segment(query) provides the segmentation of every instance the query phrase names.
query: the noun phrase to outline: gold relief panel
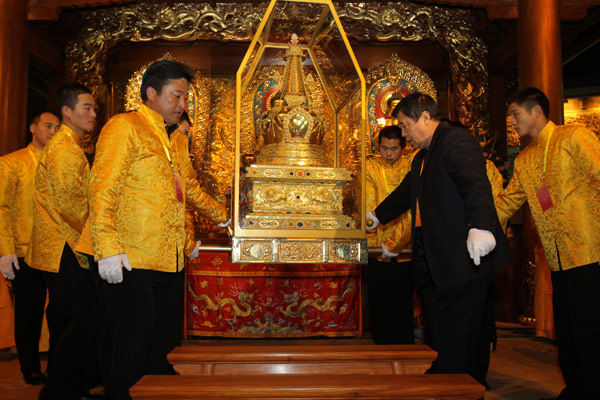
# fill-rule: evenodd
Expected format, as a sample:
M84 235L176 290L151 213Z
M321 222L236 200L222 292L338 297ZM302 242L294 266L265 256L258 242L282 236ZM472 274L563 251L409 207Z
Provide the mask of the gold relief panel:
M323 247L321 242L309 241L304 241L284 240L279 243L279 261L284 262L313 262L317 263L323 261Z
M274 183L255 183L251 194L252 198L248 200L249 206L254 212L269 211L293 211L316 212L335 212L342 209L342 203L341 192L335 186L335 184L316 186L310 183L302 184L289 185Z
M211 103L209 115L210 121L209 126L205 133L204 148L199 148L200 157L194 152L197 162L197 170L204 172L205 180L204 185L210 192L220 199L229 197L231 193L231 185L233 180L235 133L235 119L233 106L235 93L235 80L230 78L212 78L210 82Z
M367 264L367 239L353 240L331 239L252 239L233 237L231 258L233 262L254 263L282 263L286 262L301 263L346 263Z

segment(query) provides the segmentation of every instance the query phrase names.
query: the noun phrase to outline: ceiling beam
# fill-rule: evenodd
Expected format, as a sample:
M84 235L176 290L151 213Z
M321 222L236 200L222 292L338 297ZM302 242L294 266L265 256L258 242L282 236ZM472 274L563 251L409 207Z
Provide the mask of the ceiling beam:
M137 1L138 0L29 0L28 17L28 21L53 21L57 19L61 9L71 8L104 6Z

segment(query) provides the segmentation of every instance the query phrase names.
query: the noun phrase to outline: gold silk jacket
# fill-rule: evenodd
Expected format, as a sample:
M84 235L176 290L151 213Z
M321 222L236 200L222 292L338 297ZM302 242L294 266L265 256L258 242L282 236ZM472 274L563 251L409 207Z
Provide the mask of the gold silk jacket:
M368 159L366 165L366 211L374 209L401 183L405 176L410 170L414 153L409 158L402 156L394 165L390 165L379 156ZM407 211L395 220L385 225L380 225L373 232L367 231L368 246L378 248L384 241L386 247L389 251L398 253L403 248L410 244L411 238L411 212Z
M36 173L33 197L34 206L33 211L33 230L30 243L25 260L30 266L37 269L55 273L59 272L62 253L66 242L74 252L88 215L88 208L87 191L90 169L88 161L81 147L81 141L75 132L65 125L61 127L46 146L41 155ZM82 267L87 267L87 259L75 253Z
M491 160L486 160L486 174L491 185L492 195L494 199L502 192L503 188L503 179L502 175L495 165Z
M515 160L513 177L506 188L496 199L496 206L500 222L504 226L508 220L520 207L527 200L545 252L549 266L552 271L560 271L559 260L564 270L597 262L600 257L600 142L593 132L583 127L571 125L558 126L549 121L535 141L522 150ZM545 184L548 189L553 206L543 212L536 192ZM544 180L544 161L547 143L546 171Z
M188 157L184 163L182 153L187 156L187 149L175 149L167 134L163 117L143 104L137 111L117 115L110 119L100 133L90 183L90 224L94 255L97 260L122 253L126 254L132 268L170 272L180 271L184 265L184 251L186 247L185 218L185 204L188 203L208 218L219 223L227 221L228 217L224 207L201 190ZM183 203L177 199L174 176L165 148L166 144L174 167L182 177Z
M189 157L188 142L188 138L180 130L175 130L170 137L170 144L179 160L180 165L185 165L189 163L190 165L189 173L192 174L193 178L197 180L197 175L191 164L191 161ZM189 204L186 204L185 229L186 237L184 254L189 257L195 246L196 242L195 237L193 209Z
M33 226L33 193L36 168L42 151L30 143L27 147L1 157L0 158L0 255L16 254L17 257L24 257L27 251Z

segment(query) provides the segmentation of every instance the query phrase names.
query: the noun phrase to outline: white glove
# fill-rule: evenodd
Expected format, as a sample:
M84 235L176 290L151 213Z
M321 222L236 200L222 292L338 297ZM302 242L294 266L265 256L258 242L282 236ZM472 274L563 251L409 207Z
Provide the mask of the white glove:
M394 258L398 256L400 254L398 253L394 253L389 251L386 247L384 243L381 244L382 250L382 258Z
M196 244L194 248L191 253L190 258L190 259L194 259L198 257L199 253L200 245L201 245L201 241L196 241Z
M471 258L473 259L475 265L480 265L480 258L483 257L489 253L495 248L496 242L494 237L492 233L488 231L471 228L469 232L467 240L467 249Z
M20 268L16 254L7 254L9 255L0 256L0 271L5 278L9 280L14 279L15 275L13 268L13 265L16 270L19 270Z
M105 280L109 283L120 283L123 281L122 266L126 268L130 272L132 269L125 253L123 253L98 260L98 264L99 274L101 278Z
M224 228L228 227L231 223L231 217L230 219L223 223L216 224L219 226L219 227Z
M374 215L373 209L366 214L366 220L367 230L373 230L378 226L379 222L378 218Z

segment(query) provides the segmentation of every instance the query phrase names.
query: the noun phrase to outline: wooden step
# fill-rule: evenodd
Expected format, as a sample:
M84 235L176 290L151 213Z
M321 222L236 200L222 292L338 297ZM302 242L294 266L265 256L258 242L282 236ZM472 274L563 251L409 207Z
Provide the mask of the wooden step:
M193 344L175 348L167 357L180 375L241 375L264 374L423 374L437 357L437 353L425 345L300 345L274 346L270 345L236 346L206 346Z
M180 399L201 399L206 400L219 399L357 399L480 399L486 389L467 374L429 374L407 375L284 375L201 376L149 375L144 377L130 389L131 397L135 400Z

